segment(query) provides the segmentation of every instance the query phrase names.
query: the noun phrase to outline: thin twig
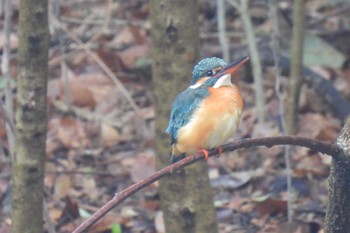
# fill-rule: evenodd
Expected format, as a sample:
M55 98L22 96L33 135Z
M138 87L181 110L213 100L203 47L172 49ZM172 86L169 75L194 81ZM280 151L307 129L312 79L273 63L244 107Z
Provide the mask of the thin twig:
M281 130L282 135L286 135L285 125L284 102L283 97L281 91L281 83L282 77L281 77L279 65L280 65L279 53L280 49L279 38L280 40L280 35L278 15L278 0L268 0L270 17L272 22L272 27L271 46L273 54L275 74L276 78L275 87L275 91L279 104L280 132ZM291 196L292 190L292 181L291 174L292 176L290 157L291 147L286 145L284 148L284 156L286 169L287 185L287 208L288 228L292 221L292 200Z
M259 122L264 122L266 113L265 112L265 101L263 81L263 76L262 67L256 41L256 37L255 37L253 25L249 13L249 4L250 0L240 0L240 7L236 10L239 10L241 19L244 26L244 29L246 33L249 51L251 57L252 65L252 70L254 78L255 98L255 102L257 107L258 115L257 113ZM234 0L228 0L234 7L238 6Z
M217 12L218 30L219 42L222 48L223 59L228 62L230 61L230 49L227 37L225 19L225 1L223 0L217 0Z
M219 33L215 32L201 32L199 36L200 36L201 39L217 39L219 37ZM245 37L245 33L241 32L226 32L226 36L229 38L236 38L241 39Z
M204 158L204 154L200 152L187 157L158 171L152 175L130 186L121 192L120 193L116 193L114 197L104 205L90 217L74 230L73 233L79 233L83 232L109 212L113 208L124 200L145 187L167 175L170 175L174 172L198 161ZM223 145L222 148L222 152L233 151L242 148L247 148L261 146L271 147L277 145L295 145L305 147L315 151L333 156L335 156L340 153L341 149L336 145L301 137L289 136L281 136L279 137L272 137L249 139L245 139ZM218 150L209 150L209 158L218 154Z
M339 16L344 13L348 13L348 12L350 9L350 5L349 3L344 6L339 7L339 9L332 11L331 11L328 13L324 13L321 18L314 19L307 23L307 26L308 28L313 27L317 25L322 23L328 19L329 19L334 16Z

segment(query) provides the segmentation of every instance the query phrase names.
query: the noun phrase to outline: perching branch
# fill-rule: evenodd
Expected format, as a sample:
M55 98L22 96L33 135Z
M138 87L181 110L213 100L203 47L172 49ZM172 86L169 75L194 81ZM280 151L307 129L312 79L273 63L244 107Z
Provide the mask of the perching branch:
M167 175L171 175L172 173L198 161L204 158L203 153L197 153L187 157L158 171L152 175L130 186L121 192L116 194L111 200L104 205L89 218L73 231L73 233L79 233L83 232L109 212L113 208L124 200L145 187ZM271 147L278 145L292 145L305 147L318 152L329 155L333 157L337 156L342 150L336 145L331 144L311 139L293 136L280 136L278 137L270 137L250 139L245 139L226 144L222 146L222 152L227 152L236 150L242 148L247 148L259 146ZM218 150L209 150L209 158L218 154Z

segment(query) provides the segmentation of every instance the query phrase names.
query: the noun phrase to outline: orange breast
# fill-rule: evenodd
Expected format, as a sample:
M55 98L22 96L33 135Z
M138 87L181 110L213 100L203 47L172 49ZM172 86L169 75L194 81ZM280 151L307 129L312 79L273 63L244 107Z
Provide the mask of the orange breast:
M174 146L173 150L175 154L184 153L193 153L201 149L208 149L216 147L226 142L235 132L239 122L241 113L243 106L243 102L241 96L237 87L233 85L232 87L209 88L210 95L205 99L194 113L192 118L189 123L179 129L177 140L177 142Z

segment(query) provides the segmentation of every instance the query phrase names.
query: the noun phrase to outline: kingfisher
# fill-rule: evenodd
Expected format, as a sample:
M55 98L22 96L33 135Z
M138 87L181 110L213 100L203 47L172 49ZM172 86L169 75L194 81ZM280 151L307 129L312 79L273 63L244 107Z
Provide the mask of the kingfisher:
M171 136L171 144L172 148L171 157L171 162L173 163L183 159L186 155L201 151L204 155L206 161L209 155L208 149L218 148L219 155L223 152L220 146L224 143L235 133L239 123L241 114L243 107L243 101L239 90L237 86L231 82L231 74L235 73L239 68L249 60L249 57L245 57L237 61L228 64L222 59L216 57L206 58L198 62L194 67L192 74L192 81L190 86L176 97L173 103L168 126L165 132Z

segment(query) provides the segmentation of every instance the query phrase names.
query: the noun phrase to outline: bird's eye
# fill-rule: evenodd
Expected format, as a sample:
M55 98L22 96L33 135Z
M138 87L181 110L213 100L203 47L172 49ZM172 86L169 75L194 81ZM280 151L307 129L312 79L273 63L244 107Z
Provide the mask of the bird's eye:
M212 76L213 75L213 71L212 70L208 70L207 73L208 76Z

